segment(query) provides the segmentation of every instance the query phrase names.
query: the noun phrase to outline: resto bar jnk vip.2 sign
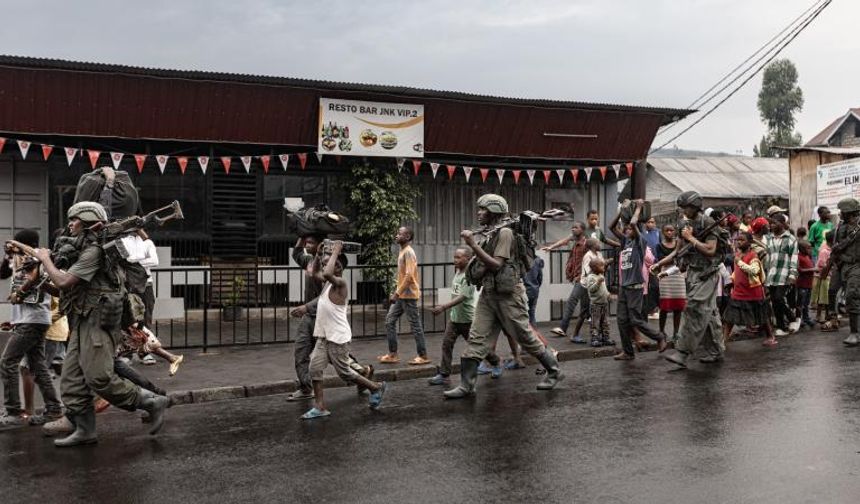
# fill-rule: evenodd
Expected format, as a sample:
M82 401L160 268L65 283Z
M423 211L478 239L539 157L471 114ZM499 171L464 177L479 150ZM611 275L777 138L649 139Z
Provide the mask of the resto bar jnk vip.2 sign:
M424 105L386 103L320 98L318 152L322 154L364 156L407 157L424 157Z

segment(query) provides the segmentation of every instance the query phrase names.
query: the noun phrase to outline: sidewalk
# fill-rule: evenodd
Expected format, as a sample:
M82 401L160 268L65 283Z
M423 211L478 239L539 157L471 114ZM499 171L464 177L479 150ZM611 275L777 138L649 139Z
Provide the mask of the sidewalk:
M294 364L294 343L276 343L216 348L204 353L199 349L177 350L186 357L176 377L168 377L168 363L157 358L158 365L145 366L135 359L134 367L159 386L167 390L178 405L288 393L296 389L296 375ZM441 356L442 334L426 335L428 354L433 364L421 366L410 366L405 363L415 355L414 339L411 334L401 334L399 338L401 364L391 365L377 363L376 356L387 353L386 339L357 339L350 344L352 353L360 363L374 365L377 380L394 381L426 378L434 375ZM538 327L558 354L559 362L612 356L621 346L614 317L610 323L612 339L618 342L618 346L596 348L570 343L568 339L553 336L549 331L556 323L539 323ZM460 339L456 342L453 354L453 374L455 383L459 372L459 357L465 346L465 341ZM333 369L328 367L325 381L327 388L348 386L335 375ZM497 347L501 358L509 357L510 351L506 339L502 334ZM530 368L505 372L534 373L536 361L527 355L523 358ZM754 337L740 332L733 340L750 339ZM5 345L9 333L0 333L0 346ZM650 324L656 328L658 322L651 320Z
M294 343L283 343L212 349L204 354L199 349L184 350L185 360L179 372L172 378L167 376L168 365L162 360L155 366L145 366L135 362L135 367L157 384L169 391L176 404L185 404L287 393L296 390L296 375L294 365ZM434 376L441 354L442 334L426 335L428 354L433 363L425 366L410 366L405 363L415 355L415 343L411 334L401 334L399 338L399 352L402 362L396 365L380 364L375 357L388 352L386 339L356 339L350 344L352 353L360 363L374 365L377 380L395 381L424 378ZM565 361L612 356L621 345L614 317L610 324L612 338L619 344L615 347L593 348L587 345L572 344L567 338L554 337L549 331L556 323L539 323L538 327L553 348L559 351L558 360ZM465 346L465 340L458 339L453 353L454 381L459 370L459 357ZM326 373L326 387L347 386L329 366ZM507 342L503 335L499 337L498 350L503 359L511 353ZM536 360L526 355L524 359L529 369L505 372L534 372ZM657 327L657 321L650 321L652 326ZM744 335L736 335L736 339L743 339Z

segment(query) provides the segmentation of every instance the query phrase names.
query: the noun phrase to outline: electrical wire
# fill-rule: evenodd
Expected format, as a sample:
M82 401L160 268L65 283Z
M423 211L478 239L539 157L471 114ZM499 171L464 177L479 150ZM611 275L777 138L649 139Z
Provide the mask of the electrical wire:
M790 36L782 45L777 47L775 51L769 58L745 78L740 84L694 122L685 128L679 133L658 147L649 151L649 155L661 150L701 122L741 89L754 77L759 73L774 59L815 19L832 3L832 0L827 0L823 4L792 32Z
M723 77L685 108L690 109L696 109L708 104L720 95L723 91L736 82L752 69L754 65L758 63L794 32L811 14L809 13L822 5L818 5L823 1L828 4L833 0L815 0L816 2L793 20L757 50ZM770 46L775 40L784 34L791 29L789 34L781 38L777 44L769 49L759 58L727 84L714 93L704 101L700 101L716 88L766 48ZM656 136L659 137L680 124L683 121L677 121L668 125L659 131ZM797 22L803 19L799 25Z

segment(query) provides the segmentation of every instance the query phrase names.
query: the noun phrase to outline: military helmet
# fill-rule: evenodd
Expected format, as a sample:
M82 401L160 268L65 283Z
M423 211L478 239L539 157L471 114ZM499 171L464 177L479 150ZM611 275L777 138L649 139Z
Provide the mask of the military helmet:
M691 206L701 210L703 205L702 198L700 194L694 191L686 191L678 195L676 202L677 206L681 208Z
M477 206L485 208L490 212L496 214L507 214L509 211L508 203L502 196L495 194L484 194L477 201Z
M106 212L103 206L96 202L79 202L70 207L67 213L68 219L77 218L85 222L104 222L108 220Z
M838 202L837 207L842 214L860 212L860 202L856 199L848 197L843 199Z

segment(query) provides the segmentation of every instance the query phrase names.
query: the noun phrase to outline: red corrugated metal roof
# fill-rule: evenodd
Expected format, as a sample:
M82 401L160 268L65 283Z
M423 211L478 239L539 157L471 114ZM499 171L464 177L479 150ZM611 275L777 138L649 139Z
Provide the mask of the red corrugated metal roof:
M33 134L174 140L199 142L315 146L319 97L382 101L407 101L426 105L425 149L429 153L446 153L479 156L553 159L624 160L643 158L659 126L693 112L685 110L501 98L449 92L359 84L346 84L283 78L147 69L110 65L0 56L0 130ZM597 135L597 139L546 138L543 132Z

